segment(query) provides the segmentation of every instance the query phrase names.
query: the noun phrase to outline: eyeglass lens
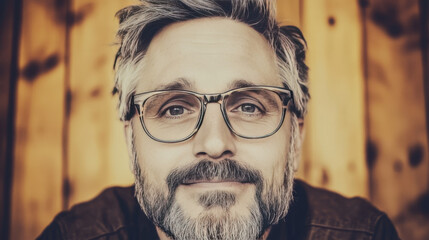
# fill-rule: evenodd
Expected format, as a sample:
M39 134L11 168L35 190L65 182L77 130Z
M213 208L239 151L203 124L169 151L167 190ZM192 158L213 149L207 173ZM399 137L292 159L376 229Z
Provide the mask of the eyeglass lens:
M149 133L154 137L163 141L178 141L187 137L196 129L202 113L202 100L195 94L176 91L170 91L154 95L147 99L142 109L144 125ZM282 120L283 109L282 101L278 94L269 90L264 89L262 90L253 90L235 91L225 97L223 105L227 120L233 131L239 135L254 138L261 137L271 133L276 130Z

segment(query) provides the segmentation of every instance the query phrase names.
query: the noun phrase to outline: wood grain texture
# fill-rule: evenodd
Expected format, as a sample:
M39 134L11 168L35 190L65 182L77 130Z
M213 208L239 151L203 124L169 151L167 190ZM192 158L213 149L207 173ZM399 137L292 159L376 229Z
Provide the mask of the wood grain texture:
M407 226L413 218L417 220L416 224L421 221L412 214L413 209L418 209L425 206L419 203L421 197L428 189L427 177L429 168L423 84L423 76L419 21L418 0L404 1L395 1L373 0L366 11L367 38L368 96L369 123L368 127L370 152L369 165L371 177L371 199L374 204L389 214L397 224L403 238L410 239L426 239L416 235L417 231L407 231Z
M13 136L14 122L15 100L15 88L16 88L18 60L17 59L19 35L21 2L8 0L0 2L0 239L9 239L10 227L10 215L11 193L12 177L13 155Z
M294 25L301 28L302 21L301 16L302 5L302 0L280 0L278 1L277 2L277 20L279 21L280 25Z
M357 1L328 0L318 1L307 0L303 2L302 26L308 43L308 52L307 63L310 69L309 73L311 100L309 106L309 113L305 121L306 136L301 167L302 174L300 176L313 185L325 187L348 196L360 195L364 197L368 196L367 181L367 170L365 164L364 81L362 63L362 35L360 15Z
M62 129L64 105L63 99L64 59L64 48L65 34L64 21L65 15L63 6L52 0L35 1L29 0L23 0L22 25L19 59L20 76L17 84L17 100L14 159L11 229L11 239L34 239L61 209L61 185L62 147Z
M136 1L107 1L85 0L73 0L72 9L76 18L71 33L70 86L71 105L70 112L70 127L68 131L68 153L70 192L70 205L89 199L95 196L106 187L112 185L128 185L133 183L133 177L129 169L129 163L122 125L118 119L116 108L117 96L112 96L113 82L113 60L118 46L114 45L118 21L114 16L117 10Z

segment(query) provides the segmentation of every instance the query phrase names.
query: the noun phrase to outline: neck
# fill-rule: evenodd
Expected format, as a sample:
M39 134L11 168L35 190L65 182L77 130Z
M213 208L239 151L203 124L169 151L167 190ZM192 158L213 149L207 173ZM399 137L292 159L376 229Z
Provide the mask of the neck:
M171 240L171 238L170 238L158 227L156 227L156 230L160 240Z
M262 236L260 240L266 240L268 237L271 229L271 225L265 232Z

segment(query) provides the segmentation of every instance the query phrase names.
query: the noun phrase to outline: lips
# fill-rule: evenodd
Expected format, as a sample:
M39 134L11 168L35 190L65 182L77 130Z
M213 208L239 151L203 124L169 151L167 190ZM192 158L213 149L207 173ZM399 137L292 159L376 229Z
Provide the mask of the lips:
M213 179L208 179L190 180L186 180L181 184L185 185L189 185L201 183L244 183L250 183L247 181L242 181L235 179L222 179L217 178Z

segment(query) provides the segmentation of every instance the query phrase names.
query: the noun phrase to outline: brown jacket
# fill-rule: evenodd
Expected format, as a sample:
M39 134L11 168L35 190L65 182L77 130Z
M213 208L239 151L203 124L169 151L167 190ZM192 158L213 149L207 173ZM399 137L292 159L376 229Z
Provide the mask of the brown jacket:
M347 199L335 193L310 186L297 179L294 186L294 199L287 216L272 228L268 239L287 239L291 240L324 239L340 240L353 239L395 240L399 238L393 225L386 215L361 198L355 198ZM158 239L155 227L152 222L148 219L140 208L134 196L134 187L123 188L119 187L107 189L94 199L90 201L76 205L68 211L58 214L53 221L37 239L65 239L69 240L98 239Z

